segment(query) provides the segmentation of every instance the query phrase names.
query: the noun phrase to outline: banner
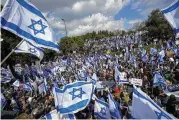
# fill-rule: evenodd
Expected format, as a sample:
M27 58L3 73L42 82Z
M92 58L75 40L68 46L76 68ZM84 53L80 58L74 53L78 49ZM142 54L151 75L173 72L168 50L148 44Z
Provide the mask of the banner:
M138 86L142 86L142 81L143 83L142 79L132 78L128 80L130 81L129 82L134 85Z

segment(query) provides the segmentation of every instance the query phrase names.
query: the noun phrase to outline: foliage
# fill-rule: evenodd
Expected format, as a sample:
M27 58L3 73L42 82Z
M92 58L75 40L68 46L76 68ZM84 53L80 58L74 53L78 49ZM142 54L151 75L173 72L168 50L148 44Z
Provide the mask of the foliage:
M159 10L158 9L152 11L147 20L139 23L135 23L131 30L127 31L121 30L117 30L112 32L107 30L101 30L97 32L94 31L90 33L86 33L85 35L70 37L65 37L60 40L58 44L59 44L59 48L63 55L64 54L71 53L74 51L83 52L87 49L83 47L85 42L86 42L92 39L100 39L106 37L114 36L118 35L123 36L127 34L134 35L136 32L141 31L148 31L141 36L143 41L145 41L149 43L153 41L153 39L157 38L160 40L167 40L173 36L173 31L171 27ZM7 31L3 29L1 29L3 41L1 43L1 59L3 60L20 41L22 39L12 33ZM38 60L38 58L28 54L12 54L7 60L5 64L3 65L6 65L6 63L11 64L17 63L17 61L21 63L23 62L30 63L36 60ZM45 49L44 57L43 61L47 61L54 60L55 56L62 55L59 53L55 53L57 52L49 50ZM150 48L150 47L154 45L148 46L145 45L144 47L148 52ZM112 51L113 54L120 54L121 52L120 51L114 52L116 51ZM1 4L1 11L3 6Z
M145 28L148 32L148 37L152 38L165 39L167 40L173 36L173 31L171 27L167 21L164 17L164 15L158 10L160 9L155 9L157 10L153 10L146 21L145 24L146 25Z

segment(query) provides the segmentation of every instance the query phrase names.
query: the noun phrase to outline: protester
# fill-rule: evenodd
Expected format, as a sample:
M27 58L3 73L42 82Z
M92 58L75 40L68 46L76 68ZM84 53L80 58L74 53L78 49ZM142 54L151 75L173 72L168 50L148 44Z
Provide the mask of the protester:
M2 84L1 92L5 98L0 100L3 105L1 118L9 118L38 119L43 117L56 108L53 91L52 91L54 87L63 89L67 84L79 81L92 81L94 84L97 83L94 95L100 100L108 103L108 91L106 87L110 89L115 102L120 112L122 118L127 119L132 118L131 108L132 110L132 85L138 86L153 99L154 102L169 113L178 118L178 106L179 96L174 93L170 95L170 91L166 91L168 85L176 85L179 83L178 79L179 75L178 54L175 52L176 46L172 46L170 55L166 52L162 54L163 58L161 58L159 53L161 49L152 48L151 51L147 51L143 54L144 49L138 48L138 51L133 54L136 50L135 46L137 41L141 41L140 36L136 36L138 39L130 38L131 44L128 37L125 38L118 36L100 39L86 40L84 48L89 50L84 53L67 54L69 56L58 56L58 60L51 62L45 62L41 64L41 68L39 68L35 65L28 66L27 64L23 64L9 65L9 69L4 67L2 70L2 74L1 78ZM94 113L94 109L95 101L92 99L88 106L84 109L76 113L75 114L76 119L82 119L99 118ZM156 81L154 72L159 73L157 78L161 76L161 81ZM114 55L110 52L116 52L121 49L120 55ZM115 65L119 71L119 77L115 77L116 74ZM11 116L7 117L7 110ZM166 51L167 51L167 46L163 45ZM91 54L94 50L95 54ZM108 50L108 54L104 52ZM144 61L143 57L147 57ZM164 62L160 61L164 60Z

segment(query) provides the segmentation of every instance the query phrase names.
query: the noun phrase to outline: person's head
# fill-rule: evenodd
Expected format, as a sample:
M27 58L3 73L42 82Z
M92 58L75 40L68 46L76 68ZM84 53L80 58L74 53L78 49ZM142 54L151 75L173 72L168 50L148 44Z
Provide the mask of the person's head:
M171 94L173 95L170 95L169 100L171 102L175 101L176 99L175 95Z

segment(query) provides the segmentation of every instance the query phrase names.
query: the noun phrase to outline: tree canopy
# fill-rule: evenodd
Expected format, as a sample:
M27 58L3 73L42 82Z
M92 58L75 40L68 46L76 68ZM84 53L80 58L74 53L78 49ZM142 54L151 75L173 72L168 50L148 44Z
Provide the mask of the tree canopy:
M85 42L91 39L97 39L118 35L123 36L127 34L133 34L139 31L147 31L143 36L143 41L151 40L156 38L164 40L168 40L169 39L174 35L173 31L171 27L164 17L164 15L157 9L155 10L153 10L146 20L142 22L134 24L134 25L131 29L127 31L121 30L117 30L112 32L107 30L101 30L97 32L94 31L90 33L86 33L86 34L80 36L66 37L62 38L59 42L59 49L62 53L62 54L66 54L75 51L83 52L85 50L83 46ZM20 41L22 39L12 33L7 31L3 29L1 29L3 41L1 42L1 46L2 52L1 50L1 55L2 61L7 55ZM10 56L6 62L7 63L16 63L13 61L25 61L26 63L30 63L33 61L37 60L37 58L31 55L27 54L14 54ZM61 54L55 52L56 51L47 50L46 48L44 58L43 60L46 61L53 60L56 56ZM2 10L2 5L1 8Z

